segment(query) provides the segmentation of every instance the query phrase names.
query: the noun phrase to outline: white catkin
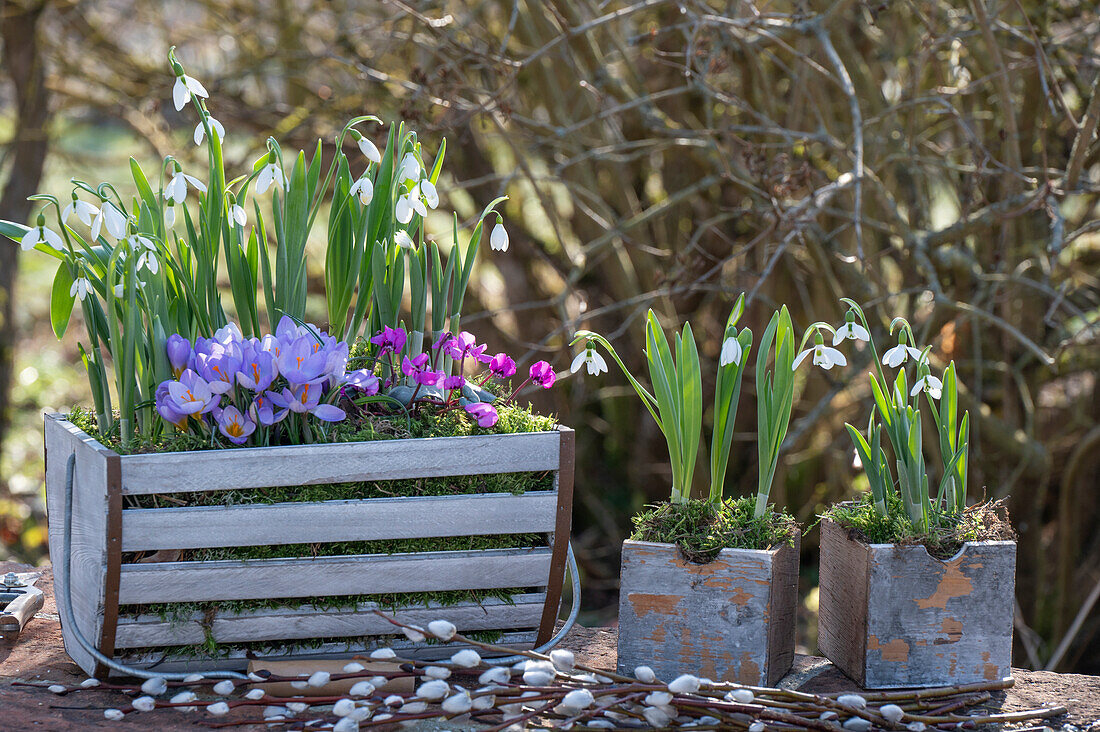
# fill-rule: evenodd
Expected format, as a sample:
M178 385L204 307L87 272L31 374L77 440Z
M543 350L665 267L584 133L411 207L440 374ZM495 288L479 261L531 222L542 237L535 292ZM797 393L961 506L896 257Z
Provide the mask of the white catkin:
M201 674L189 674L183 678L183 683L190 684L194 684L203 681L205 677Z
M303 690L309 688L309 683L304 680L297 680L290 682L291 687L298 690Z
M365 670L365 666L357 662L352 662L345 665L342 669L344 673L357 673Z
M448 698L442 703L441 707L443 711L449 714L463 714L469 711L472 707L472 702L471 698L467 692L463 691Z
M354 711L356 707L355 703L350 699L346 698L342 698L335 703L332 710L335 715L339 717L346 717Z
M424 673L426 677L434 679L448 679L451 673L450 669L438 666L429 666L424 668Z
M566 694L562 701L563 705L572 710L582 710L592 705L595 701L591 692L587 689L576 689Z
M418 714L426 711L428 704L425 702L416 701L418 702L412 702L405 704L402 708L402 713L413 714Z
M402 628L402 631L409 640L415 643L420 643L425 640L425 636L423 632L423 629L411 627Z
M217 702L207 706L205 711L214 716L223 716L229 713L230 708L226 702Z
M299 713L304 711L309 708L309 704L301 702L289 702L284 706L291 712L295 713Z
M649 694L643 699L643 704L650 707L660 707L667 706L671 703L673 696L671 693L663 691L657 691Z
M359 728L359 724L358 720L355 720L348 717L344 717L337 722L333 727L333 732L358 732Z
M754 702L754 693L748 689L735 689L726 694L726 698L730 701L744 704L748 704Z
M125 715L121 710L113 708L108 709L104 710L104 717L108 720L114 721L118 721L123 719Z
M170 698L170 703L175 704L183 704L194 701L196 700L197 696L194 692L187 690L189 691L183 691Z
M231 694L235 689L235 685L233 681L227 679L214 684L213 691L216 694L225 696Z
M266 706L263 711L263 715L266 720L274 717L284 717L288 711L285 707L279 706Z
M901 707L895 704L888 704L880 707L879 712L884 718L893 723L899 723L904 716L905 712Z
M396 653L391 648L386 647L373 650L370 655L371 659L381 660L392 659L396 657ZM359 670L363 670L361 666Z
M148 712L153 710L156 706L156 702L154 698L150 696L142 696L133 700L131 704L135 710L142 712Z
M822 713L818 718L823 721L828 721L835 720L839 718L839 714L837 712L829 710Z
M319 688L328 684L331 678L331 674L326 671L315 671L309 678L307 683L311 687Z
M869 720L859 717L852 717L844 722L843 727L851 732L866 732L871 728L871 723Z
M509 669L497 666L489 669L481 674L478 680L479 684L487 685L488 684L502 684L510 681L510 674Z
M444 698L450 689L449 685L443 680L434 680L422 684L417 690L417 695L423 699L434 700L438 700Z
M566 649L556 649L550 652L551 661L557 670L566 673L572 672L575 666L575 658L573 653Z
M456 626L451 622L444 620L438 620L428 623L428 631L437 638L444 641L448 641L453 638L457 631Z
M250 690L244 695L246 699L253 700L258 700L263 698L266 694L265 690L259 688L255 688Z
M655 707L646 707L643 713L645 719L653 728L661 728L666 727L671 719L668 714L659 708Z
M857 709L865 709L867 705L866 699L858 694L847 694L837 697L836 702L842 705Z
M371 695L375 692L376 688L371 682L363 680L353 685L349 691L349 695L353 697L366 697Z
M652 668L648 666L639 666L634 669L634 676L640 681L644 683L654 683L656 680L656 675Z
M83 688L91 688L99 686L101 682L97 679L93 678L89 678L81 682L80 686Z
M670 692L678 694L688 694L697 692L700 687L700 680L695 676L688 674L683 674L667 685Z
M161 677L156 677L146 680L141 686L141 690L146 694L153 696L157 696L164 693L167 689L167 681Z
M47 687L48 691L49 691L55 694L64 694L67 690L66 686L54 684Z
M404 702L404 698L399 695L394 694L386 697L383 702L387 706L394 707L398 707L402 706Z
M492 708L495 704L496 699L495 695L485 695L473 699L472 705L474 710L484 710Z
M925 723L918 721L907 723L906 728L909 732L924 732L926 728Z
M472 649L464 649L452 655L450 661L454 665L466 668L473 668L477 666L481 663L481 657L478 652Z
M748 728L748 732L763 732L765 728L764 723L758 720L752 723Z
M389 681L388 677L382 676L374 676L369 679L370 683L379 689L383 688Z

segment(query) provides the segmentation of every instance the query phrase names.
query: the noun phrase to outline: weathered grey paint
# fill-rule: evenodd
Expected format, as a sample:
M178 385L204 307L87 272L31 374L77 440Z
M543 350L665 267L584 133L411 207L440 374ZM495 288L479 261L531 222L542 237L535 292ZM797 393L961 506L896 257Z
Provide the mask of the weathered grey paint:
M828 658L865 688L889 688L937 686L1010 678L1014 603L1015 542L969 542L949 560L934 559L921 545L863 544L849 538L845 530L830 520L822 521L819 628L819 647Z
M795 605L797 601L797 573L800 536L796 536L794 546L784 545L766 551L723 549L715 560L704 565L685 561L676 545L633 541L623 542L618 645L619 671L630 675L639 664L652 667L661 680L668 681L685 672L717 680L757 685L776 683L789 669L793 658Z

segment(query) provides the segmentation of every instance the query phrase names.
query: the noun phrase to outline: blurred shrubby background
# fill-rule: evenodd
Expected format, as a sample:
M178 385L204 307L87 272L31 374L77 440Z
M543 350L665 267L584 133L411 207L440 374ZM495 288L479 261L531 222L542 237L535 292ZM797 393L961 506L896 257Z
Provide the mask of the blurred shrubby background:
M910 317L939 367L957 361L973 423L971 499L1007 497L1019 535L1017 665L1100 673L1100 484L1100 344L1100 218L1100 16L1093 0L677 1L507 0L355 2L351 0L97 0L1 0L0 217L28 221L36 209L23 199L37 189L67 197L69 177L126 182L129 154L150 172L167 153L206 166L190 139L195 119L172 109L168 45L211 92L211 111L228 128L227 168L240 171L260 154L267 134L296 149L331 140L348 117L365 113L410 121L433 154L443 136L449 142L437 232L451 208L467 219L501 193L512 244L506 255L484 251L463 322L497 348L568 368L568 338L581 326L606 333L636 369L642 369L643 313L653 306L670 326L691 317L705 358L716 363L722 324L737 292L748 292L746 323L759 335L773 309L786 302L799 328L816 319L840 322L844 294L862 302L881 340L893 315ZM45 550L41 413L89 401L75 346L79 323L57 344L47 318L52 261L0 242L0 557L42 562ZM638 507L667 495L669 476L664 442L619 373L573 378L535 400L578 430L575 542L584 577L585 623L611 622L615 613L619 546ZM772 497L810 524L822 508L860 488L843 422L864 420L869 400L866 352L857 352L849 369L801 371L794 417ZM755 384L746 377L727 493L751 493L756 482ZM803 603L816 610L815 532L804 541ZM310 271L318 323L324 319L322 271ZM804 619L799 645L815 651L815 628Z

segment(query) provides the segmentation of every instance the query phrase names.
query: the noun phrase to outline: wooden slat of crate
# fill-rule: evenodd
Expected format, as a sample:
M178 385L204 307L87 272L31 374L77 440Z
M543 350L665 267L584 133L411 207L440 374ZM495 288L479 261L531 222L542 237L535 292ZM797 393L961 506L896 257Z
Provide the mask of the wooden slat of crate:
M392 635L398 630L389 621L375 614L375 610L385 610L373 602L344 609L322 609L305 606L297 608L263 609L251 612L216 616L210 624L210 631L216 641L221 644L259 641L313 638L354 637L374 635ZM445 619L454 623L460 632L502 629L534 628L539 624L546 593L530 593L514 596L512 604L492 597L481 602L444 606L434 603L426 607L402 608L391 614L402 622L423 626L434 620ZM202 644L206 638L203 615L197 613L189 618L167 621L152 615L120 619L116 640L116 648L135 648Z
M436 659L447 658L456 652L473 646L458 643L419 645L403 640L385 643L341 642L328 643L314 648L299 647L292 650L256 651L233 649L224 657L215 659L194 657L171 657L166 659L162 652L151 653L137 652L119 656L124 663L141 668L151 668L163 672L189 671L198 668L205 670L245 669L252 658L267 660L313 660L350 659L381 646L392 648L403 658L420 659ZM534 646L536 631L517 631L503 634L497 643L516 649L529 649Z
M194 492L312 484L557 470L559 466L561 436L558 431L550 432L413 439L170 453L128 455L121 457L123 494L133 495L159 493Z
M557 497L554 491L537 491L520 495L502 494L384 498L359 500L176 508L126 509L122 515L122 550L128 551L379 540L550 532L554 531Z
M543 586L549 576L551 548L529 548L377 555L340 556L294 559L150 563L122 565L118 603L124 605L133 604L343 595L372 594Z

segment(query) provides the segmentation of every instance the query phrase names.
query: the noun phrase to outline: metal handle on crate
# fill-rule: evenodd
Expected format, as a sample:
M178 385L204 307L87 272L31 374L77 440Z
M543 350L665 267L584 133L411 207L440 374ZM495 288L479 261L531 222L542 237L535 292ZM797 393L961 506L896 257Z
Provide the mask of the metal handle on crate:
M126 675L142 678L160 678L173 681L180 681L198 674L206 678L248 679L248 675L232 671L216 670L181 673L156 672L125 665L104 654L84 636L75 621L69 583L71 557L72 505L76 458L73 452L68 459L66 473L63 533L63 557L60 565L55 565L55 594L62 622L70 627L77 642L99 662L112 669ZM535 653L545 653L557 645L573 626L579 613L581 588L578 568L571 545L567 541L567 564L570 576L572 592L570 614L561 629L545 644L535 649ZM498 659L485 659L486 663L493 665L513 663L525 657L517 655Z

